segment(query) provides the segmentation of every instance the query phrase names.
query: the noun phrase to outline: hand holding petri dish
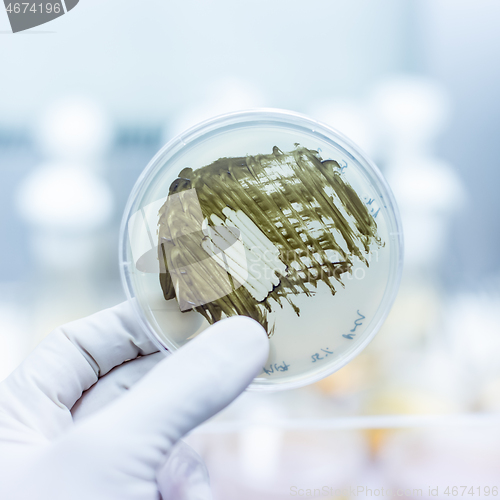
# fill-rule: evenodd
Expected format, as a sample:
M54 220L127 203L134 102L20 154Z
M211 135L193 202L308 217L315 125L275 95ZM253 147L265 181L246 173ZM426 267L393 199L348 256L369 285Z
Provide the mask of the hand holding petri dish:
M127 295L136 299L137 310L148 333L162 349L176 350L217 320L236 315L246 315L258 321L268 332L271 355L250 388L269 390L299 387L318 380L339 369L364 349L377 332L388 313L396 294L402 270L402 234L397 208L390 190L378 170L353 143L329 127L292 112L264 109L223 115L196 126L171 141L156 155L138 180L129 199L122 224L120 250L122 277Z

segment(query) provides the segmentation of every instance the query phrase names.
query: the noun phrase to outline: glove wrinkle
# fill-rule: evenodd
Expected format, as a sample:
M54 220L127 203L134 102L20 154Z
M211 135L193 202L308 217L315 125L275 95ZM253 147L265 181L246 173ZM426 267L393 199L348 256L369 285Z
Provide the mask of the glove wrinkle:
M165 358L165 353L157 352L152 354L143 356L139 356L116 367L107 374L100 378L98 382L84 392L82 396L71 409L74 421L78 421L89 416L97 411L101 410L115 400L129 391L132 386L136 383L157 364Z
M98 379L101 375L101 370L99 365L89 351L89 350L84 347L78 338L71 338L66 332L64 326L59 328L62 335L64 335L78 350L83 358L86 360L93 370Z

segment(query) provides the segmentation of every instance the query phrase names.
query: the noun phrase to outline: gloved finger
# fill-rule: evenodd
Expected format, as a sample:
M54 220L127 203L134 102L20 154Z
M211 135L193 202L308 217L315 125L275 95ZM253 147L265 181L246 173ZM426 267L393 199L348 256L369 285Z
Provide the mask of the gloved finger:
M59 442L59 453L69 456L79 449L86 450L92 457L91 463L86 465L97 475L111 474L139 481L145 487L156 488L156 473L175 443L189 431L233 401L262 369L268 357L269 343L266 333L260 324L247 317L234 317L217 322L189 343L160 363L131 388L129 393L82 422ZM106 483L106 475L101 482Z
M82 394L82 396L71 409L74 421L78 421L100 410L120 396L128 392L131 387L155 366L166 357L170 353L164 352L158 352L148 355L142 356L124 363L114 368L104 376L100 378L96 384Z
M211 500L212 496L208 471L205 464L200 456L189 446L181 440L173 447L166 463L161 468L157 476L158 487L163 500Z
M5 409L3 421L10 419L12 424L11 430L13 439L22 439L25 432L39 434L47 439L52 439L73 423L70 410L85 390L89 389L99 378L124 361L157 351L157 347L147 338L129 301L112 308L105 310L83 319L66 324L53 331L4 382L0 387L0 406Z

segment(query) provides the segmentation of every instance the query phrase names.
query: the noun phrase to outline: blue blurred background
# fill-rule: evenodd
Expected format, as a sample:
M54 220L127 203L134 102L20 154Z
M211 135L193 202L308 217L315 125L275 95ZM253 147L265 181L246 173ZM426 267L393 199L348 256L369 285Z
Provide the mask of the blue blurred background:
M288 498L291 486L315 488L361 484L418 487L431 485L468 479L472 486L493 486L500 460L497 435L500 425L474 427L473 420L460 432L439 427L394 431L394 427L409 427L402 415L482 415L500 412L500 267L498 256L500 229L498 202L500 142L500 63L500 3L496 0L314 0L308 3L291 0L149 2L81 0L76 9L46 25L12 36L5 11L0 9L0 277L0 379L6 376L53 327L123 300L117 257L119 223L130 189L148 162L168 139L199 121L227 111L265 106L295 110L331 124L360 144L385 173L399 203L406 235L407 259L400 295L383 329L365 353L336 374L310 387L273 397L245 395L213 424L189 438L207 461L213 477L216 498ZM288 421L288 427L264 425L274 419ZM335 430L333 420L343 417L343 430ZM384 424L376 415L399 417ZM318 419L328 419L327 429Z

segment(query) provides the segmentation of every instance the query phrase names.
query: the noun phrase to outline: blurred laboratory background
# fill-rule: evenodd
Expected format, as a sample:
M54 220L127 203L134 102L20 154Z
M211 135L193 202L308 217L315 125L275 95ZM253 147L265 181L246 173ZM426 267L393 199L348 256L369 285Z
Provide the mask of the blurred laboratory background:
M386 324L365 352L337 373L309 387L271 395L249 392L187 439L204 458L211 474L215 500L278 500L292 496L348 498L352 487L360 497L376 496L379 488L403 491L406 498L447 498L444 488L467 485L467 495L496 496L500 466L500 230L498 187L500 183L500 2L494 0L339 0L169 1L82 0L72 12L38 28L12 36L5 11L0 11L0 266L0 380L7 376L52 328L124 300L118 266L118 235L121 216L129 193L142 170L163 144L190 125L223 112L258 107L291 109L330 124L359 144L385 173L399 204L405 233L406 261L400 292Z

